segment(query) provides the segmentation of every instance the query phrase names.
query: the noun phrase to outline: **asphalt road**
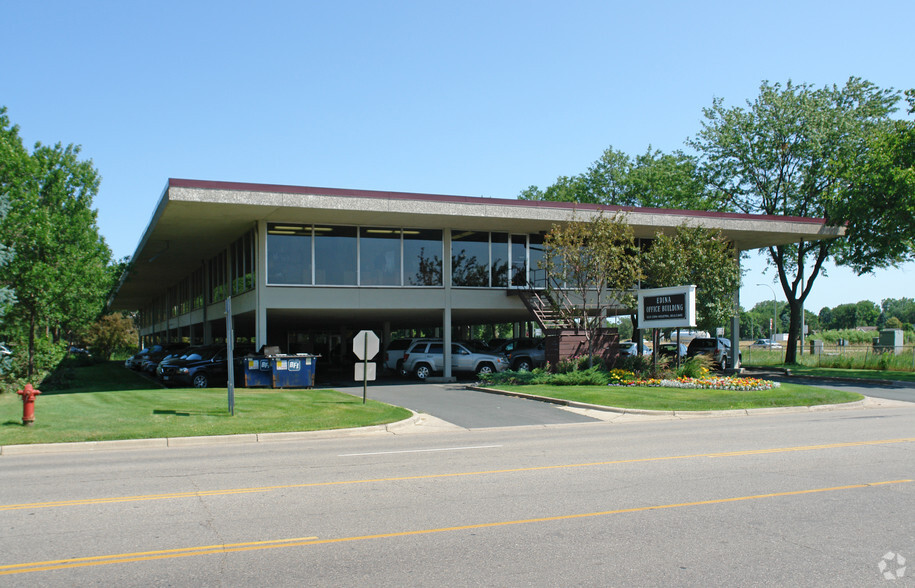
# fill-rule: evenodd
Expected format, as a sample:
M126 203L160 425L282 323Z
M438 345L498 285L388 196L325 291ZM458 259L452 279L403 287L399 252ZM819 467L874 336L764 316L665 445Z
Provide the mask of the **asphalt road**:
M395 433L310 439L303 441L0 457L0 586L391 586L566 585L671 586L915 586L915 565L902 571L901 557L915 563L915 404L891 403L883 407L737 417L699 418L483 428L450 427L426 434L419 428ZM902 574L890 583L884 573Z

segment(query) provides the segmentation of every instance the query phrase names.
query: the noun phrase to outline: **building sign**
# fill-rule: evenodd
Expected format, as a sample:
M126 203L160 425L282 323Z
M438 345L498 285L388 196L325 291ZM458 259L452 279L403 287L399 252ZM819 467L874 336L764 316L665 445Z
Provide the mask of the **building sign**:
M695 327L695 285L677 287L639 290L638 299L638 319L639 328L662 328Z

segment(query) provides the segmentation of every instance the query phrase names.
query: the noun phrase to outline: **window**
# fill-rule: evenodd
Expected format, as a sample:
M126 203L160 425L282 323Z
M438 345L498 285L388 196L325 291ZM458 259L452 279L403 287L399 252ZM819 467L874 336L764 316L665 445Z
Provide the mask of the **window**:
M443 286L442 266L443 246L441 230L403 229L403 235L404 285L415 286Z
M312 283L312 231L310 225L270 223L267 230L267 283L278 285L303 285Z
M508 286L508 277L509 263L508 256L509 252L508 245L508 233L491 233L491 286L504 288Z
M359 281L360 285L393 285L398 286L402 284L401 267L401 229L362 227L360 231L359 251L360 263L360 274Z
M355 227L324 226L314 226L314 237L315 283L319 285L357 285L357 233Z
M452 231L451 255L452 263L452 284L456 286L477 287L489 287L489 234L485 232L463 231Z

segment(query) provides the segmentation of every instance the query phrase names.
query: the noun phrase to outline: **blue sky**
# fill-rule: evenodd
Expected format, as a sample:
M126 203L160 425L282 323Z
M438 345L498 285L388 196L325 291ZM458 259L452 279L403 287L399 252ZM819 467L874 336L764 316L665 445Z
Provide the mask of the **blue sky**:
M667 151L678 149L699 130L703 110L717 96L734 106L756 97L761 80L839 84L856 75L883 87L915 88L911 34L915 5L912 1L685 2L539 1L389 1L133 2L4 0L0 5L0 56L0 101L30 147L34 142L79 144L104 177L96 202L100 229L117 257L131 256L169 177L514 198L527 185L547 186L559 176L581 173L610 146L636 156L650 147ZM814 311L846 302L913 296L915 263L862 278L836 267L816 281L806 308ZM746 308L771 297L772 272L762 275L763 261L752 259L740 294Z

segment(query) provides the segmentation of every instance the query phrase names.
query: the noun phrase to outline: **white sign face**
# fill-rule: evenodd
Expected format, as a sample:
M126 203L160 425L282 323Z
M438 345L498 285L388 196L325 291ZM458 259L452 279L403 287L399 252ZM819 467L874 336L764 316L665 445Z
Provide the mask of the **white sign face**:
M376 363L372 362L368 363L358 363L354 364L354 379L357 381L376 381ZM365 371L364 367L367 367L367 372Z
M371 330L362 330L353 338L353 351L359 360L368 360L373 358L379 351L379 338Z
M696 327L695 294L696 287L693 285L669 288L647 289L640 290L638 296L638 328L665 328Z

